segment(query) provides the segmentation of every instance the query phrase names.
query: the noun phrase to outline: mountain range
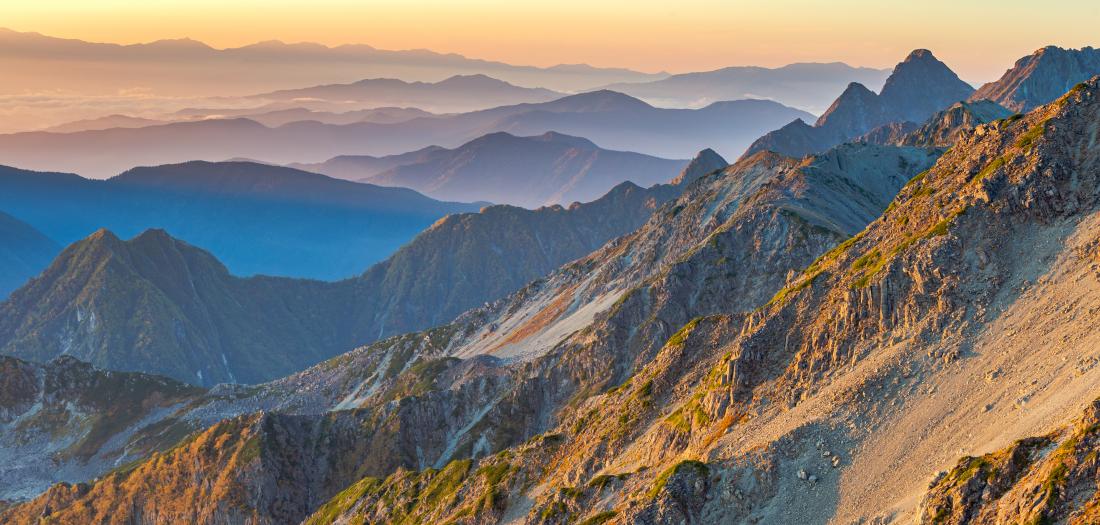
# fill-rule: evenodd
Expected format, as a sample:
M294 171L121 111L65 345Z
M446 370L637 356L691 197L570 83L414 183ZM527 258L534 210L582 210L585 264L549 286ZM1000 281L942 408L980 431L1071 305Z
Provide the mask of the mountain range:
M611 84L603 88L633 96L655 105L665 107L702 107L718 101L742 99L769 99L816 114L824 112L833 100L833 94L842 90L850 83L857 82L874 90L880 89L891 70L856 67L838 63L797 63L775 68L744 66L729 67L711 71L676 74L657 80Z
M266 497L244 513L259 512L265 522L299 521L339 490L366 475L384 478L397 467L451 473L458 487L484 479L477 469L491 467L504 473L469 491L496 493L496 502L477 512L499 517L518 472L543 468L540 452L564 451L557 441L595 432L615 423L585 415L608 389L649 368L646 363L668 363L657 352L681 321L700 312L763 305L785 278L776 265L802 266L874 217L911 175L927 167L936 154L916 149L862 145L833 152L807 164L765 153L720 171L685 173L686 188L682 196L661 206L642 227L501 300L470 311L442 328L387 339L296 375L245 391L222 390L151 426L202 425L202 421L259 409L288 415L248 416L218 424L183 446L165 452L162 461L180 466L181 480L197 472L224 472L235 480L231 489L202 496L203 504L180 510L153 494L136 512L145 515L154 509L164 519L212 520L219 501L252 491L252 485L295 479L268 497L295 502L292 506L268 504ZM95 486L86 494L96 502L128 501L137 483L170 484L147 463L109 478L121 490L116 497L104 498ZM618 392L638 398L637 388L661 388L636 377ZM59 484L50 498L57 503L85 497ZM308 443L326 443L326 455L299 455ZM404 512L436 511L432 497ZM344 495L349 511L368 493L356 490L350 500ZM562 414L571 431L554 429L554 414ZM570 417L571 398L586 402L581 413ZM52 504L51 513L76 511L78 505ZM196 465L188 459L201 449L213 453ZM485 355L525 357L512 365ZM535 437L533 449L518 446L545 429L547 438ZM516 444L511 456L485 456ZM251 440L259 445L258 455L240 447ZM476 469L464 458L485 457ZM388 514L400 508L386 504L377 508ZM595 446L586 438L577 437L577 446ZM468 505L463 495L448 510ZM508 469L499 468L501 457L511 457ZM382 513L377 520L392 521L400 517ZM98 513L98 503L78 512ZM139 424L133 435L150 435ZM382 407L401 398L394 410ZM328 406L355 410L326 411Z
M859 83L851 83L820 118L811 126L799 119L756 140L746 151L747 156L764 149L791 156L800 156L824 150L867 133L878 127L896 122L922 123L934 114L956 102L966 99L975 91L927 50L919 49L914 51L895 67L878 95Z
M798 121L767 135L730 166L713 148L700 151L669 182L645 187L623 181L592 202L527 209L502 204L446 215L361 275L334 282L232 275L214 255L161 229L146 230L127 241L104 229L66 247L47 269L0 303L0 441L0 523L44 523L418 523L566 525L730 523L1093 524L1100 513L1100 329L1100 75L1072 85L1087 67L1086 50L1043 50L1021 61L981 97L927 51L918 49L894 69L879 94L852 83L813 127ZM14 231L38 230L54 239L57 226L149 209L194 227L230 224L243 243L264 232L284 238L310 216L348 207L371 216L355 229L412 208L429 215L451 205L419 194L259 163L192 163L134 169L104 182L65 174L0 171L0 207L13 217ZM567 184L539 165L558 165L567 148L610 147L595 138L506 128L466 144L408 147L400 155L334 158L326 169L397 174L439 184L441 171L472 185L486 147L498 142L526 152L527 172ZM590 133L610 125L636 132L639 121L615 115L662 111L623 94L594 92L544 103L396 122L541 122L579 111ZM696 139L686 126L666 130ZM483 164L515 170L515 161Z
M371 264L381 260L440 218L451 213L475 211L484 204L462 204L436 201L408 189L383 187L346 181L288 168L244 162L209 163L193 162L135 169L105 181L85 179L72 174L35 172L0 167L0 208L61 244L70 244L104 227L127 238L150 228L164 228L188 242L213 251L237 275L263 274L336 279L358 274Z
M520 87L480 74L454 76L434 83L426 82L408 82L397 79L367 79L345 84L332 84L275 91L248 97L264 101L291 102L300 100L362 105L371 108L391 106L400 107L414 107L437 113L469 112L496 106L543 102L561 98L565 94L546 89Z
M217 161L241 157L282 164L297 162L320 162L338 155L387 155L404 153L430 146L457 147L480 136L501 130L516 135L540 135L550 131L587 138L604 149L638 152L668 158L689 158L702 143L725 155L738 154L758 135L794 118L808 118L809 114L769 101L747 101L721 102L696 110L656 108L632 97L608 91L597 91L536 104L521 104L447 116L419 118L397 123L360 122L341 126L308 121L295 122L272 128L241 118L183 122L132 129L117 129L64 133L34 132L0 135L0 162L28 169L76 172L94 178L105 178L132 167L201 160Z
M38 498L3 511L8 521L130 519L209 522L250 518L262 522L431 521L450 518L489 521L701 522L912 521L931 524L962 516L1003 516L1016 521L1086 523L1095 494L1091 400L1096 398L1095 329L1083 313L1099 308L1095 270L1096 169L1100 152L1090 138L1100 115L1100 81L1094 80L1017 120L978 126L936 160L937 151L853 143L802 161L762 152L697 180L634 233L560 269L537 286L429 332L394 337L254 390L211 394L161 425L202 425L203 417L223 418L173 447L87 484L57 484ZM213 491L187 492L195 477L225 480ZM592 298L600 312L583 312ZM177 493L195 495L182 506Z
M233 118L245 118L262 124L269 127L276 127L294 122L313 121L329 124L350 124L363 122L380 123L393 123L406 121L416 118L433 116L428 112L414 108L381 107L369 109L337 112L313 110L291 104L268 104L259 106L240 109L220 108L186 108L157 119L142 118L119 114L89 119L77 120L49 127L42 131L61 133L69 133L117 128L138 128L168 124L179 121Z
M437 199L460 201L483 200L532 208L544 205L592 201L625 179L644 187L669 181L669 174L683 167L686 161L661 159L636 153L603 150L587 139L551 132L531 137L518 137L502 131L477 138L455 149L429 148L401 155L381 157L339 156L320 164L293 165L306 170L383 186L407 187Z
M365 78L399 78L411 81L435 81L457 75L486 74L511 83L563 91L589 89L615 82L652 80L666 76L613 68L598 68L580 64L543 68L514 65L425 50L390 51L359 44L328 47L314 43L261 42L236 48L217 49L191 39L161 40L144 44L122 45L58 38L35 33L0 29L0 45L7 51L0 62L10 74L3 93L35 92L55 89L59 85L76 86L90 94L114 93L140 85L165 95L182 96L240 96L325 82L352 82Z
M156 373L198 385L232 382L254 383L285 375L377 338L438 325L470 308L500 298L566 262L586 254L612 238L634 230L657 207L677 195L684 184L641 188L627 181L593 202L528 210L507 206L491 206L473 214L455 214L442 219L391 256L354 279L326 282L270 277L235 278L212 254L169 236L164 230L149 230L126 242L104 229L68 247L41 275L0 304L0 350L7 355L44 362L65 354L107 369ZM119 179L193 196L188 190L200 185L207 192L211 183L200 177L216 177L221 196L256 194L243 192L258 183L283 195L276 203L285 215L290 193L303 200L316 197L327 209L341 205L332 196L297 179L302 172L283 168L284 184L274 185L270 173L258 180L248 176L264 167L242 163L196 173L189 164L125 174ZM725 161L708 150L677 178L689 182L698 172L721 168ZM372 187L344 182L337 185L346 201L357 201L351 189ZM238 246L257 242L237 228ZM275 237L294 246L299 259L303 250L293 240ZM259 208L243 210L261 219ZM128 196L153 200L148 194ZM235 196L231 201L240 206L244 201ZM271 248L252 248L264 254Z

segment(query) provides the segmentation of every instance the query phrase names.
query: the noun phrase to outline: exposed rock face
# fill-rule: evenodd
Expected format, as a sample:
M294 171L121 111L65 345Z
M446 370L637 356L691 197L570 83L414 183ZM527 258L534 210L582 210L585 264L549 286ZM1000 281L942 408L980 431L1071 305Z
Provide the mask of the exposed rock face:
M923 122L937 112L971 95L974 90L927 50L917 49L897 65L879 95L857 83L851 83L812 127L799 120L763 136L750 146L744 155L751 155L759 151L767 150L790 156L799 156L822 151L867 133L876 128L892 123Z
M251 392L217 391L192 411L225 414L233 405L281 403L283 413L224 422L121 475L76 488L61 485L0 515L11 522L33 522L47 510L57 521L85 521L108 515L119 521L286 522L310 515L311 522L646 523L885 523L917 519L931 508L933 523L1008 518L1094 522L1096 409L1085 400L1100 398L1100 334L1092 315L1100 309L1100 78L1025 116L986 124L964 134L929 168L936 152L855 144L800 161L762 152L697 180L635 232L495 303L466 313L443 328L391 338ZM957 464L958 448L1005 450L937 479L933 473ZM1084 408L1083 422L1055 437L1057 449L1024 437L1041 435ZM219 480L184 510L177 503L195 478ZM340 399L337 413L311 414L326 400ZM933 480L924 512L916 506ZM904 177L918 171L886 206Z
M59 245L29 225L0 211L0 300L6 298L9 293L25 283L29 279L40 272L60 250Z
M331 497L314 518L324 523L336 518L393 521L412 514L420 519L440 519L465 514L488 522L526 511L512 503L528 483L552 483L549 499L538 496L531 516L572 516L586 507L591 490L579 486L641 436L639 426L667 404L673 383L697 381L706 372L708 352L689 351L688 341L715 344L729 337L730 317L687 321L703 313L747 310L765 304L791 273L873 220L904 181L933 162L936 153L910 148L852 145L803 161L765 153L695 180L681 197L664 205L642 228L532 284L508 298L468 312L446 327L381 341L288 378L248 390L220 389L176 418L195 422L261 409L296 415L298 430L284 433L265 427L231 428L214 458L231 458L243 436L260 436L260 475L225 461L195 462L185 448L171 451L115 481L120 486L174 486L174 480L152 467L157 461L188 468L183 478L198 475L239 481L237 490L201 497L205 509L225 509L225 501L242 501L259 523L278 523L299 519ZM170 504L172 490L139 499L136 491L111 492L103 481L82 490L61 487L11 512L12 519L39 514L46 504L60 520L87 516L88 508L115 508L123 520L139 516L149 519ZM657 494L672 499L654 515L670 517L698 514L712 486L703 466L691 462L669 472ZM308 440L309 468L292 461L270 462L301 448L296 444L283 452L280 444ZM187 518L210 523L227 518L227 510ZM304 470L312 477L289 484L261 481L289 479ZM604 479L606 488L622 489L623 479ZM692 325L666 345L676 326ZM670 452L686 439L681 434L666 445ZM598 409L624 416L617 419L598 417ZM563 479L576 479L577 490L565 490ZM510 363L485 355L523 357Z
M1075 85L1100 73L1100 50L1089 47L1078 49L1065 49L1054 46L1048 46L1038 50L1033 54L1022 58L998 80L984 85L970 96L972 101L989 99L1013 111L1026 112L1038 106L1055 100Z
M922 125L917 125L910 123L892 123L875 129L863 136L859 140L873 143L946 148L951 146L964 134L983 124L1013 117L1013 113L992 101L982 100L975 102L959 102L944 110L937 113Z
M814 126L823 130L833 137L825 137L831 140L841 139L858 135L883 123L891 121L892 116L886 106L883 98L858 83L851 83L832 105L817 121ZM893 82L896 73L887 80L887 85L900 86L899 82ZM906 80L912 80L912 75L907 75ZM900 64L894 71L902 69Z
M1100 472L1097 457L1100 446L1100 402L1094 402L1073 423L1045 436L1025 438L1004 449L977 457L963 457L956 467L940 477L933 483L922 504L921 524L942 525L1018 523L1064 523L1072 525L1084 525L1100 521Z
M40 365L9 357L0 357L0 454L4 463L0 476L4 499L28 499L41 492L42 485L64 480L79 481L91 479L118 465L144 457L154 450L170 446L186 434L168 426L150 427L150 421L156 421L203 394L203 390L157 376L100 371L71 357L65 357Z

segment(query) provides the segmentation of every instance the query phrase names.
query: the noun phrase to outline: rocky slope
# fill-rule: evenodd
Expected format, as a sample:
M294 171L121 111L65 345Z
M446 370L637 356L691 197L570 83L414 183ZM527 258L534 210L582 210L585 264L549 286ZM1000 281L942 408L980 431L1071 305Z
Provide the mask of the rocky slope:
M1078 49L1065 49L1054 46L1047 46L1036 51L1031 55L1021 58L998 80L984 85L972 94L971 100L976 101L986 99L994 101L1011 110L1019 112L1026 112L1038 106L1055 100L1076 84L1084 81L1100 73L1100 50L1089 47Z
M976 457L963 457L952 470L937 476L923 502L920 524L1064 523L1068 525L1083 525L1100 521L1100 497L1097 456L1100 445L1100 402L1094 401L1072 423L1047 435L1023 438L1003 449Z
M759 151L767 150L790 156L800 156L824 150L869 132L877 127L897 122L923 122L937 112L971 95L974 90L927 50L917 49L896 66L878 95L859 83L851 83L812 127L799 119L758 139L748 148L745 155L751 155Z
M729 522L890 523L919 519L921 501L931 481L932 519L957 519L980 507L969 488L987 480L992 499L1034 458L1030 441L939 478L935 472L955 465L958 453L997 451L1025 437L1051 433L1098 395L1097 332L1089 314L1100 310L1096 252L1100 150L1096 140L1100 111L1100 81L1093 80L1023 118L982 125L956 143L931 169L913 178L879 219L805 268L758 310L693 319L628 372L579 397L547 433L479 463L474 475L464 474L440 502L391 508L377 502L402 501L437 477L434 470L364 481L331 500L313 516L319 523L385 519L550 523L590 520L601 523ZM1004 507L988 505L985 516L1087 522L1095 468L1089 449L1093 425L1086 420L1028 475ZM965 476L964 511L938 506ZM577 380L595 363L572 360L565 377ZM596 330L583 351L596 352L605 335ZM482 504L487 486L495 496Z
M364 342L447 323L466 310L503 297L570 261L587 255L615 237L627 234L646 222L656 209L679 195L683 188L669 184L655 185L645 190L627 181L617 186L601 198L587 203L575 203L569 207L553 206L530 210L509 206L490 206L475 214L455 214L442 219L384 262L369 269L359 279L370 293L365 295L376 304L363 309ZM691 166L715 166L710 171L724 167L726 162L703 154Z
M588 254L608 240L636 229L662 204L680 194L681 186L659 184L646 190L626 182L593 202L528 210L509 206L489 206L478 213L448 215L401 249L356 278L327 282L268 277L236 278L210 254L169 236L163 231L148 231L125 243L105 230L69 247L42 276L0 303L0 351L43 362L59 355L72 355L103 368L157 373L195 384L212 385L221 382L255 383L283 376L375 339L446 323L465 310L504 296L565 263ZM251 192L251 181L223 178L218 183L222 192ZM706 169L725 162L709 152L693 161L692 170ZM171 178L177 191L182 184L204 184L200 181L181 182ZM165 182L141 177L142 183L161 185ZM298 200L313 196L309 191L298 191ZM679 178L694 176L694 171L685 171ZM262 187L271 192L276 184Z
M233 396L228 392L181 417L196 420L262 409L297 415L298 430L286 431L249 419L247 424L209 429L204 435L224 435L225 446L212 446L210 464L181 449L153 461L181 465L178 473L141 465L123 477L85 487L62 486L5 516L10 519L39 514L47 504L56 520L80 520L114 508L120 519L180 516L166 494L138 498L134 488L112 493L108 487L160 486L197 475L220 477L231 490L202 496L203 508L222 509L227 501L243 502L243 510L212 511L195 519L207 522L247 515L260 522L295 522L344 488L351 487L323 512L333 518L352 508L379 521L395 520L398 509L424 516L447 516L452 510L495 520L507 506L520 473L534 484L567 448L558 448L573 432L561 428L595 429L617 423L585 415L602 394L662 358L661 348L676 328L700 313L747 310L764 304L785 283L785 269L794 272L874 218L909 177L928 166L936 154L917 149L855 145L804 161L764 154L694 180L681 197L663 206L642 228L532 284L508 298L464 314L449 326L381 341L288 378ZM259 434L260 452L248 454L249 466L238 468L225 462L239 454L237 444ZM615 388L616 395L646 400L646 381L630 380L635 388ZM618 433L605 454L612 455L629 435ZM300 484L284 482L303 470L314 476ZM304 438L316 452L303 455L295 444ZM591 453L587 439L575 442L577 453ZM502 456L486 455L526 442ZM310 468L290 468L296 461L308 461ZM343 409L329 414L317 413L327 407ZM465 459L482 458L476 466Z
M32 497L41 491L41 486L66 479L87 480L130 461L142 458L159 447L169 447L185 435L166 427L150 427L150 422L156 421L204 394L203 390L157 376L99 371L71 357L65 357L40 365L9 357L0 357L0 453L4 466L0 476L4 499L22 499Z
M62 485L1 515L10 522L31 522L44 514L60 522L95 519L290 522L308 519L314 522L619 523L736 522L879 523L992 517L1088 522L1095 475L1092 400L1100 396L1099 335L1091 314L1100 311L1097 229L1100 225L1100 80L1092 80L1021 118L994 121L964 134L928 169L935 152L855 144L800 161L764 152L697 180L641 228L502 300L466 313L448 326L378 342L291 377L196 407L190 416L231 414L233 406L276 410L226 421L124 473L86 485ZM182 509L178 496L195 476L215 480ZM1081 423L1056 435L1068 416L1088 410ZM1057 447L1024 438L1047 435ZM958 455L985 459L959 466ZM320 404L343 409L319 415Z
M668 160L635 153L604 150L586 139L551 132L531 137L518 137L501 131L480 137L455 149L433 148L391 158L363 158L362 166L355 170L359 157L343 156L332 160L341 176L384 186L408 187L437 199L457 201L486 201L534 208L545 205L587 202L596 199L618 184L627 180L644 187L669 181L669 174L683 167L685 161ZM316 165L303 165L303 169L329 174L329 162Z
M8 294L36 275L49 264L50 260L61 250L57 243L29 225L0 211L0 300L6 298Z

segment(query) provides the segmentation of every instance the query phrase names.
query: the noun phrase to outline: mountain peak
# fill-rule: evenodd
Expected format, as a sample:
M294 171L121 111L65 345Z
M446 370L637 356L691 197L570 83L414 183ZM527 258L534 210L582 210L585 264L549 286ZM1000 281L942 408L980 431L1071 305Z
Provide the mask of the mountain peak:
M1037 50L1032 54L1021 58L996 81L985 84L971 96L970 100L989 99L1013 111L1026 112L1036 107L1054 101L1073 86L1100 73L1100 51L1089 47L1078 49L1067 49L1055 46L1047 46Z
M85 239L85 242L94 243L121 243L121 239L111 231L106 228L99 228Z
M684 186L705 175L725 167L729 164L725 159L711 148L705 148L696 154L678 176L671 181L672 184Z
M565 111L586 112L609 111L650 109L654 107L639 99L613 90L602 89L564 97L550 103L551 106Z
M919 48L914 50L904 59L902 63L907 63L919 61L930 61L939 62L930 50L921 48Z
M858 82L851 82L841 94L833 105L834 107L842 101L847 100L864 99L877 96L876 94L864 85Z
M475 86L487 85L496 86L514 86L505 81L494 78L487 75L478 73L479 74L459 75L455 75L445 79L436 83L437 86L452 86L456 85Z
M598 149L597 145L588 139L562 133L555 131L547 131L541 135L529 137L530 139L542 142L565 143L575 147L587 149Z
M166 230L159 228L148 228L130 241L132 244L141 246L158 245L166 245L180 242L170 236Z
M897 65L885 84L880 94L884 106L892 109L891 120L900 121L922 122L932 115L956 102L967 99L974 91L973 87L963 81L945 64L939 60L929 50L919 49L914 51L902 62Z

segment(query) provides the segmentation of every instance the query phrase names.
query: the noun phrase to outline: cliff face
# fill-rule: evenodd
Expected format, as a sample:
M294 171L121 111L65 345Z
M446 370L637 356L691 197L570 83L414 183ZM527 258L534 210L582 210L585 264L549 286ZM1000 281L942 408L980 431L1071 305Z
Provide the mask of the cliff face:
M305 518L314 523L398 522L527 523L869 523L927 519L1090 520L1095 489L1094 408L1087 400L1100 398L1100 333L1092 315L1100 310L1100 85L1097 78L1024 116L996 121L962 133L947 152L856 144L800 160L762 152L698 179L636 231L498 301L465 313L447 326L381 341L258 388L218 388L177 417L198 422L251 413L216 425L126 473L76 488L62 485L1 515L6 521L31 522L48 510L55 521L112 520L281 523ZM180 508L183 480L221 480L193 498L200 510ZM957 467L959 454L983 459L939 477L936 472ZM1084 408L1087 416L1071 430L1052 433Z

